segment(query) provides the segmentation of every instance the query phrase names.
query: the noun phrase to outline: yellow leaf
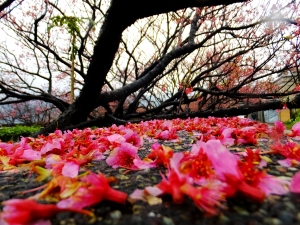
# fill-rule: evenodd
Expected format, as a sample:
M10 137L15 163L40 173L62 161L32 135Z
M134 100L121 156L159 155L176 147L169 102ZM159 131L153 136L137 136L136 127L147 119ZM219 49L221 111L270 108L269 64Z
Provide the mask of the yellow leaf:
M162 199L155 196L149 195L145 197L147 198L146 199L149 205L153 205L162 204Z
M35 172L40 175L34 180L37 181L42 181L51 175L51 170L48 170L44 168L39 166L35 166L33 170Z
M268 157L266 156L260 156L260 158L264 160L268 163L274 162Z
M175 146L174 149L178 150L182 150L184 148L181 146Z
M67 198L74 194L81 185L82 187L82 183L80 182L75 182L69 185L68 186L61 194L60 192L60 197L63 198Z
M0 160L4 166L3 165L3 170L10 170L15 168L15 166L9 164L9 162L10 158L5 156L0 156Z
M58 182L56 178L53 178L47 185L47 186L42 192L38 194L38 198L40 198L40 199L44 198L53 190L58 186Z

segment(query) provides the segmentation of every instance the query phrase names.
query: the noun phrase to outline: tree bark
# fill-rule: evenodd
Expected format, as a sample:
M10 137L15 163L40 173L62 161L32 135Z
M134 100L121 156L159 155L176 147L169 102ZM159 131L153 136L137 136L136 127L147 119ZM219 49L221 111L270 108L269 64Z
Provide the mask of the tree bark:
M109 8L107 12L96 43L94 47L94 51L87 73L84 85L79 96L72 105L59 116L55 121L45 128L40 131L40 134L46 134L53 131L57 128L62 129L69 125L75 125L84 122L91 110L96 107L96 101L104 84L107 74L112 64L116 52L117 52L121 38L122 33L128 26L132 24L138 19L162 13L165 13L182 9L189 7L200 7L218 5L222 4L226 5L239 2L244 2L247 0L229 0L225 1L217 0L213 0L209 1L205 0L159 0L147 1L133 0L129 1L121 0L112 0Z
M11 5L15 0L7 0L3 2L0 6L0 13L2 11Z
M225 109L216 110L200 111L188 113L187 112L170 114L149 116L141 118L129 120L123 120L113 117L112 115L106 114L103 116L93 120L91 120L72 126L65 127L65 128L61 130L71 130L77 128L82 129L87 127L96 126L102 127L105 126L110 126L113 124L120 125L124 125L129 122L132 123L138 123L142 121L152 120L157 119L166 119L168 120L178 118L184 119L197 117L202 118L206 118L210 116L215 117L229 117L234 116L245 115L250 114L254 112L268 110L272 109L274 110L283 108L284 104L290 109L296 108L300 108L300 93L293 99L293 101L285 103L280 101L276 101L264 103L260 104L236 107ZM134 117L139 117L138 113Z

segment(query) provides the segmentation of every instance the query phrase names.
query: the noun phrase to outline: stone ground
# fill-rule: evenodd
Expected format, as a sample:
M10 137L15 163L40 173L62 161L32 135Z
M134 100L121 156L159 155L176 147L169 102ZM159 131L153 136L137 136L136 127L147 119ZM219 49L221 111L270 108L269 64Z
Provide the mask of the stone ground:
M180 224L221 225L295 225L300 224L300 195L290 193L283 196L278 196L274 195L270 196L261 204L249 200L242 196L237 196L233 199L229 199L225 208L220 210L220 215L212 217L206 217L193 203L190 199L186 198L183 204L178 205L174 204L171 198L167 196L163 197L161 202L154 202L150 204L144 201L128 202L124 205L103 201L89 209L97 216L93 222L89 217L74 213L61 213L51 220L52 225L78 225L91 224L98 225L102 224L123 225L127 224L138 225L175 225ZM161 181L160 172L165 173L165 168L158 168L140 171L132 171L128 172L123 168L113 169L107 165L105 161L97 162L95 161L86 167L93 172L101 171L107 176L113 176L119 179L117 183L112 184L113 189L114 188L130 194L137 188L142 189L148 186L153 186ZM0 202L14 198L26 198L36 193L20 194L20 192L26 190L41 186L42 184L34 181L35 175L25 170L19 173L3 172L0 173ZM284 168L277 163L277 159L281 159L281 155L265 155L271 158L273 162L269 164L266 169L269 174L282 177L289 180L300 168ZM174 142L160 142L170 147L175 151L189 150L195 138L182 133L183 140L180 145ZM258 148L268 150L268 141L260 142L258 146L242 146L229 148L233 152L242 151L245 147ZM142 150L138 151L141 157L145 156L148 152L151 143L146 140Z

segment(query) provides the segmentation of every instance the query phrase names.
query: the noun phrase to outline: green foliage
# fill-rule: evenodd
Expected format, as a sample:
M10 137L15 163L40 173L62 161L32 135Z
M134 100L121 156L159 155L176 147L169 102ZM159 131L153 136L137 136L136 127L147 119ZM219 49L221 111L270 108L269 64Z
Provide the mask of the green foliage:
M26 126L16 125L18 126L10 127L2 127L0 130L0 137L1 141L5 142L10 141L18 141L21 135L22 136L28 136L33 133L38 131L41 127L39 126Z
M56 26L65 27L66 27L67 31L72 35L78 34L80 33L80 29L78 25L78 23L82 22L83 21L79 18L71 16L56 16L51 18L52 24L48 27L48 31L49 30Z
M300 122L300 111L296 111L296 112L291 119L285 122L284 123L287 129L291 129L294 124L298 122Z
M77 17L71 16L55 16L49 19L53 22L52 23L48 28L48 32L54 27L64 27L66 28L68 32L72 37L71 47L69 48L68 52L71 52L71 56L70 60L74 60L75 56L75 55L78 51L78 48L75 43L76 42L75 40L76 36L80 36L80 30L79 25L83 20Z
M284 123L285 127L286 125L286 129L291 130L291 129L294 124L295 123L291 122L292 120L291 119L289 120L285 122Z

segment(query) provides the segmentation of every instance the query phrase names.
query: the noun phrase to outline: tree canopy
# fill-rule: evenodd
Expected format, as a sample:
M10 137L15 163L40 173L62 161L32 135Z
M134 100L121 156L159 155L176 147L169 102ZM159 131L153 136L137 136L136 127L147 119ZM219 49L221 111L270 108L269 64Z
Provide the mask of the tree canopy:
M0 105L25 103L29 101L43 101L60 110L60 115L39 133L45 134L58 128L63 130L94 125L101 126L158 118L162 119L217 116L231 116L245 114L261 110L282 108L284 104L291 108L299 107L299 98L289 97L299 93L299 35L300 31L299 16L299 1L245 1L229 0L225 1L179 0L155 0L151 1L123 0L98 1L84 0L53 1L52 0L6 1L0 5L1 15L0 24L2 31L0 46ZM73 102L71 95L77 96Z

